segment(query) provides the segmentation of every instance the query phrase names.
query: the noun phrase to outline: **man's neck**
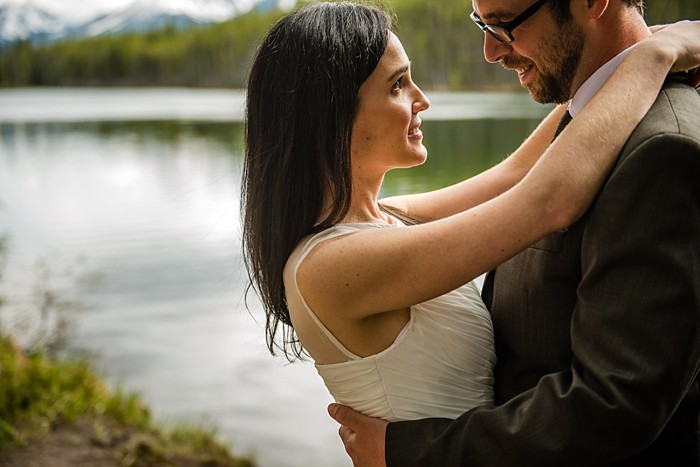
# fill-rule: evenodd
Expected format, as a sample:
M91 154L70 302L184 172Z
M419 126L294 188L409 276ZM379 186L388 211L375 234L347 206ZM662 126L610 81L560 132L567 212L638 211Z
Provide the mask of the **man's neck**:
M629 9L619 11L615 16L600 20L595 29L586 35L586 41L582 59L572 85L571 95L573 96L579 89L597 70L624 51L651 34L641 15Z
M570 103L569 108L570 116L575 117L581 111L601 88L636 44L635 44L614 57L599 68L580 86L573 96Z

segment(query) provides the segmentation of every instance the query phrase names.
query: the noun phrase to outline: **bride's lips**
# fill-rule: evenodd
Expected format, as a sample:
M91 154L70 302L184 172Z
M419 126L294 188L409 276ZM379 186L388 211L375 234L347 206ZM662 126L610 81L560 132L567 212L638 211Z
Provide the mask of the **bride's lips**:
M408 135L409 139L417 139L419 140L423 138L423 135L420 129L420 125L421 121L416 125L411 127L408 131Z

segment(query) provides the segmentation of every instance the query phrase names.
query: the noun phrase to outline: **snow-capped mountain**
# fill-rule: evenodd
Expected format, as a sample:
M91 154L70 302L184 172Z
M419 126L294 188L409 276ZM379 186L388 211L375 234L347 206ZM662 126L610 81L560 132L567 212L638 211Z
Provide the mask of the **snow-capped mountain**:
M78 37L93 36L131 31L141 31L161 27L167 24L173 24L181 27L191 25L221 22L254 9L266 10L276 6L286 9L294 5L294 0L128 0L101 2L93 0L89 3L64 0L57 2L49 0L0 0L0 45L17 40L47 41L68 37ZM83 5L92 5L92 10L86 10Z
M91 36L137 30L146 30L170 24L185 26L193 24L202 24L225 21L240 13L236 0L136 0L121 8L98 17L84 25L84 35Z
M45 37L50 37L60 33L65 26L65 22L60 19L55 15L44 9L33 4L12 3L4 5L0 5L0 42L5 41L10 41L29 38L39 39Z

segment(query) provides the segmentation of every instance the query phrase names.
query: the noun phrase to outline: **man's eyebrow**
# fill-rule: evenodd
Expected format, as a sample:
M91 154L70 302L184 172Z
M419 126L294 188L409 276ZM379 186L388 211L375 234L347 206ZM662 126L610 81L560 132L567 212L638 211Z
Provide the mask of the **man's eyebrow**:
M407 72L409 68L409 65L406 65L399 68L392 73L387 80L387 82L392 82L396 80L401 75Z
M514 12L505 10L496 10L486 14L482 16L478 15L481 19L485 21L492 20L500 20L504 18L513 18L517 15Z

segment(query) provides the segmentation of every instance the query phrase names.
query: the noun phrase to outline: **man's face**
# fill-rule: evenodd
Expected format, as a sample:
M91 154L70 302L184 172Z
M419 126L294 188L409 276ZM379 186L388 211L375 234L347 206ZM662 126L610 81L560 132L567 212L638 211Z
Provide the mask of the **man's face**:
M501 63L505 68L517 71L521 85L527 88L535 101L542 103L563 103L571 97L572 84L579 65L584 47L584 35L582 29L571 19L564 21L554 19L548 2L536 13L514 29L511 33L515 40L508 45L496 40L490 33L485 33L484 54L487 61ZM510 21L531 5L533 0L473 0L475 10L484 23L496 25Z

